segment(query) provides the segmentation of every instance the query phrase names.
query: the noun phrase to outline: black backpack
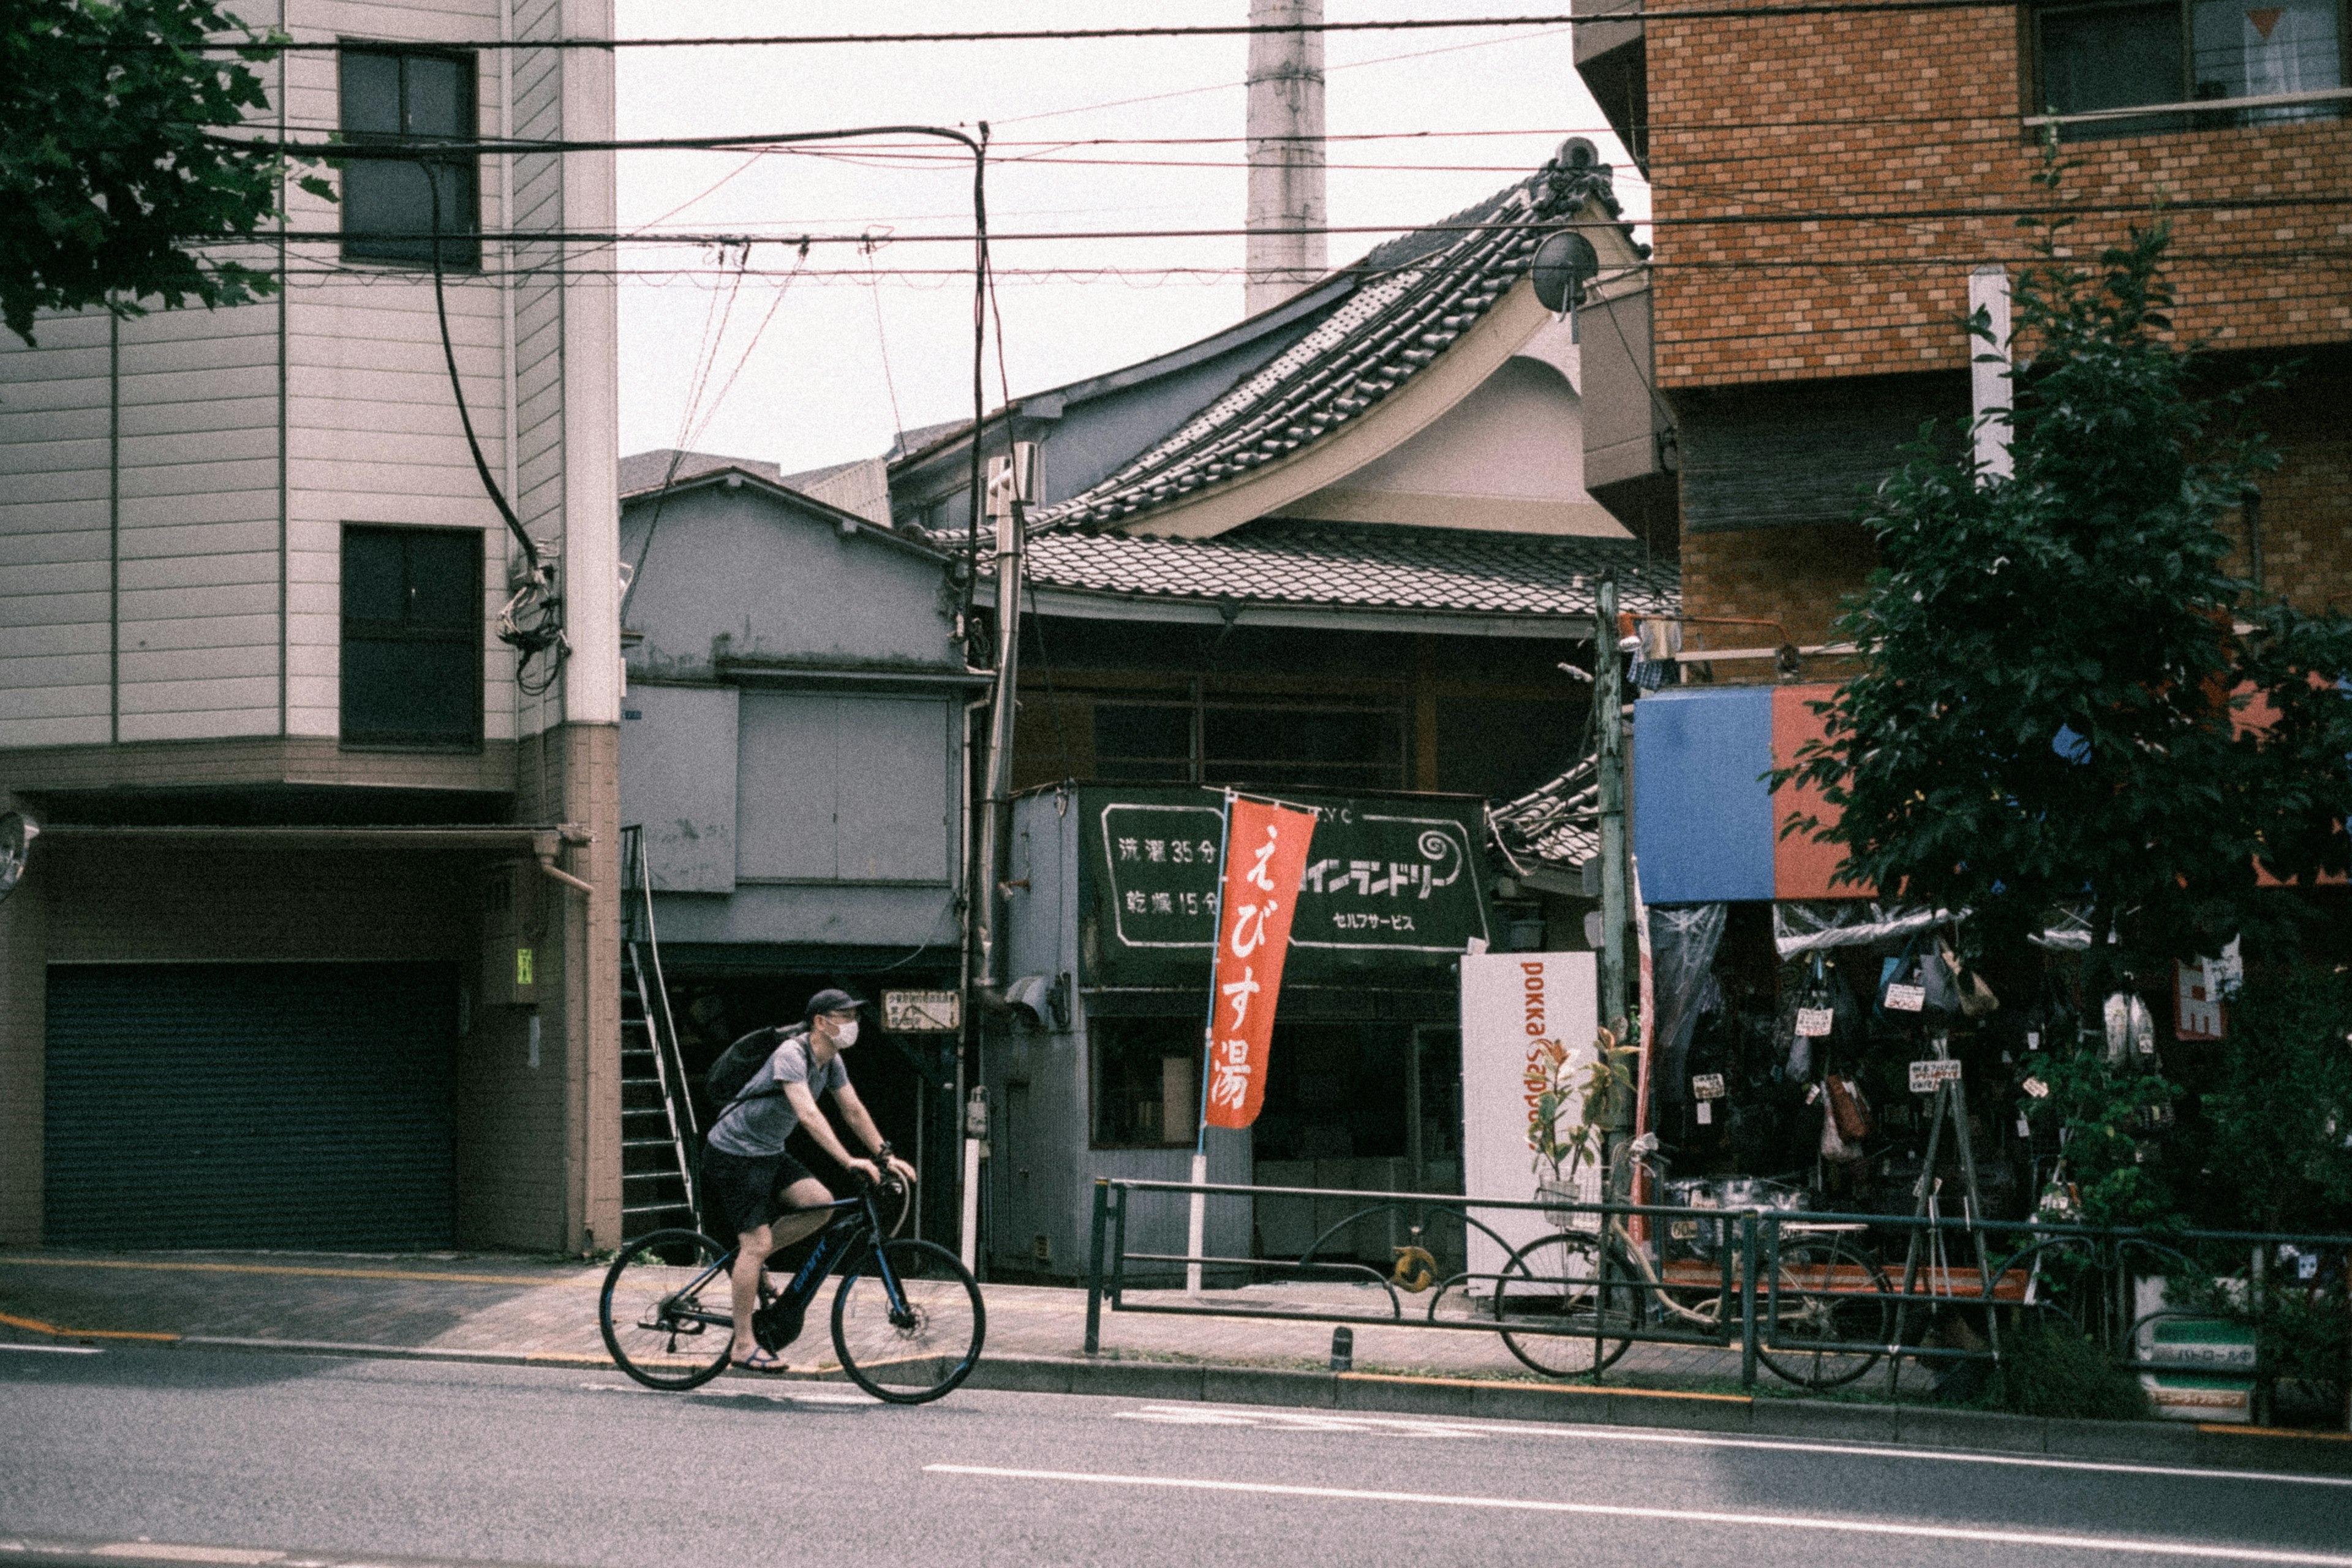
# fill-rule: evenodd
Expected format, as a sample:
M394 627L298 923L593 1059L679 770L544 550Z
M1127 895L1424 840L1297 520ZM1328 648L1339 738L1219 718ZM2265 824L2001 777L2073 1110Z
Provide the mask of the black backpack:
M723 1110L745 1099L763 1098L782 1094L782 1089L772 1086L755 1096L743 1096L744 1089L761 1068L786 1039L805 1037L805 1025L788 1027L768 1026L753 1030L732 1043L707 1070L703 1086L711 1103Z

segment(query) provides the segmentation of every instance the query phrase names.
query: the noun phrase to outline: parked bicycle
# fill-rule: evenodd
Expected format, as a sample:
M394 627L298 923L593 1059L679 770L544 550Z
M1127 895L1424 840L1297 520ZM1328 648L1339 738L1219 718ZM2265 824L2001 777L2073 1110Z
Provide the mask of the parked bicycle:
M1433 1321L1447 1310L1479 1312L1504 1325L1501 1339L1523 1364L1548 1376L1564 1376L1604 1371L1629 1350L1633 1334L1658 1328L1686 1330L1696 1342L1721 1342L1734 1333L1745 1272L1737 1237L1737 1209L1712 1215L1651 1216L1650 1225L1666 1234L1656 1246L1636 1239L1622 1215L1578 1215L1559 1230L1517 1247L1491 1279L1492 1298L1483 1310L1464 1298L1475 1276L1456 1277L1429 1307ZM1759 1358L1787 1383L1821 1390L1853 1382L1876 1363L1889 1338L1895 1303L1879 1264L1848 1237L1860 1225L1817 1224L1784 1217L1759 1252L1758 1294ZM1732 1248L1727 1268L1703 1256L1716 1247ZM1716 1227L1710 1247L1702 1227Z
M987 1322L978 1283L954 1255L931 1242L889 1237L888 1217L902 1212L906 1195L898 1184L860 1183L857 1194L827 1205L834 1213L789 1280L778 1287L763 1273L752 1327L761 1346L779 1352L800 1335L811 1305L829 1276L841 1275L831 1312L831 1339L841 1370L869 1394L889 1403L921 1404L943 1396L968 1379L982 1352ZM599 1299L600 1325L606 1346L625 1373L649 1388L679 1392L704 1384L726 1368L733 1329L729 1280L736 1252L696 1230L671 1229L652 1233L625 1247L609 1269Z

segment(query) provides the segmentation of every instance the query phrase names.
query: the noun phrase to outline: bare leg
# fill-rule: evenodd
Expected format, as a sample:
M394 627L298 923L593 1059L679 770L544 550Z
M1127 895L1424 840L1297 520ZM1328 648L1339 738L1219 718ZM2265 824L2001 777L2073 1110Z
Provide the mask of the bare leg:
M731 1361L743 1358L758 1347L751 1321L758 1303L758 1288L765 1260L777 1247L770 1226L740 1234L730 1277L733 1335L729 1352Z
M822 1206L832 1203L832 1193L813 1177L793 1183L782 1194L789 1210L757 1230L741 1234L730 1278L734 1336L729 1352L731 1360L749 1356L758 1346L751 1321L758 1305L758 1287L767 1259L776 1251L817 1231L831 1218L831 1211Z

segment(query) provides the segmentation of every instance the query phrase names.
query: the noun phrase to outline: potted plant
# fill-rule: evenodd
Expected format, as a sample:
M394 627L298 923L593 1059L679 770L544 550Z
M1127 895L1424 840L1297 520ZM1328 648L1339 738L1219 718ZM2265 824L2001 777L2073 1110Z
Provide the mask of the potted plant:
M1565 1204L1593 1202L1600 1194L1584 1193L1578 1179L1587 1163L1599 1167L1601 1138L1615 1101L1633 1087L1630 1064L1634 1047L1619 1043L1631 1033L1629 1023L1622 1017L1597 1031L1593 1057L1580 1063L1559 1040L1538 1040L1530 1054L1528 1084L1531 1096L1528 1142L1535 1156L1538 1200ZM1550 1210L1549 1218L1561 1228L1598 1229L1598 1215L1564 1209Z

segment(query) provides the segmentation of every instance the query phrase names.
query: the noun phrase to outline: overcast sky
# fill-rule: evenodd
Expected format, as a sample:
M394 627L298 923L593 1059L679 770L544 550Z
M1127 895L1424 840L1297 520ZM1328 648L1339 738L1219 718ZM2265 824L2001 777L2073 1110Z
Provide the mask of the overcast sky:
M621 252L622 451L677 445L779 462L789 471L880 454L898 429L969 414L971 328L970 243L919 243L906 237L970 233L970 161L959 150L897 141L869 154L639 153L619 160L619 210L625 231L873 236L874 246L760 244L742 255L637 243ZM991 127L990 226L1000 236L1098 229L1239 227L1246 192L1241 144L1075 146L1094 138L1239 137L1244 127L1245 37L1200 38L620 51L618 110L625 138L770 132L898 122ZM1630 216L1646 216L1646 195L1574 72L1568 27L1332 34L1327 43L1328 133L1507 132L1331 143L1330 222L1402 231L1455 212L1539 166L1566 133L1590 135L1614 165ZM1242 238L1003 241L996 247L1004 374L1015 396L1111 369L1205 336L1242 318ZM1149 7L1040 0L862 0L749 5L707 0L619 0L621 36L1099 26L1130 20L1206 25L1246 22L1248 0L1156 0ZM1327 0L1327 20L1562 12L1556 2L1499 6L1494 0ZM1354 259L1385 235L1332 235L1331 262ZM1001 401L992 349L987 397Z

